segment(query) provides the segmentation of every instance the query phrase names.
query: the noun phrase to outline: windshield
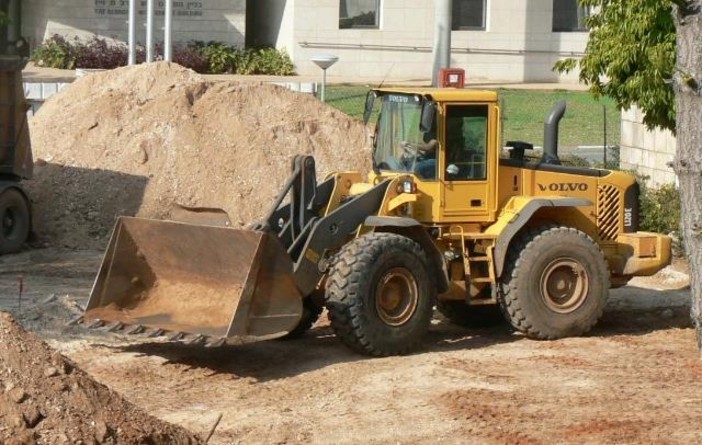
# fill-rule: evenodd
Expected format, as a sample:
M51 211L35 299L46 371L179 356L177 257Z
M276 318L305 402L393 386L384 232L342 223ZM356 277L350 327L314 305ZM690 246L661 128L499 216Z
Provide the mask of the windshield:
M436 136L431 131L424 133L420 131L420 122L422 110L422 102L419 96L402 94L386 94L381 97L381 108L376 128L374 158L374 164L378 169L383 170L418 173L420 177L428 178L434 174L427 170L433 170L433 162L430 168L425 161L423 170L428 172L424 175L419 173L421 163L430 157L434 157L435 140Z

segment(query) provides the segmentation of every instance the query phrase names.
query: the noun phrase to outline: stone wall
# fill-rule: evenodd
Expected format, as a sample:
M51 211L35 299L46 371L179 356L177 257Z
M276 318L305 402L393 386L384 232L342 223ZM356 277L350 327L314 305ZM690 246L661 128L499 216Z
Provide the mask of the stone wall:
M658 130L654 131L648 131L643 123L643 114L637 107L622 112L620 158L622 168L635 170L641 174L650 177L650 185L659 185L676 181L676 177L672 169L668 164L673 161L676 149L676 140L674 135L669 131Z
M100 36L126 42L129 0L24 0L22 5L23 25L23 33L30 37L30 43L34 46L54 34L60 34L69 38L76 36L86 38L96 34ZM175 0L173 6L173 38L174 42L194 40L216 40L243 45L245 33L246 15L246 0ZM163 41L163 20L164 4L163 0L155 0L154 38L158 42ZM137 40L141 43L145 42L146 0L137 0Z

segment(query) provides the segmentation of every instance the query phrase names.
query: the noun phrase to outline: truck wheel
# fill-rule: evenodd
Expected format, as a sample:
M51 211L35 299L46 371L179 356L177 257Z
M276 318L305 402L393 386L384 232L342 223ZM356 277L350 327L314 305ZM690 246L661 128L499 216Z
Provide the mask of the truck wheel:
M303 298L303 307L302 316L297 326L281 339L290 339L297 338L301 336L310 329L319 318L323 310L323 306L318 304L310 297Z
M481 328L495 326L504 323L505 319L499 306L495 304L475 305L470 305L464 301L458 300L447 300L437 302L437 310L452 323L462 327L473 328Z
M13 188L9 188L0 194L0 254L11 253L19 250L28 237L30 228L30 217L28 204L23 195L17 190Z
M430 324L436 291L436 287L429 273L428 259L420 245L408 238L393 233L370 233L354 240L342 248L335 258L328 277L325 299L332 327L343 343L359 352L376 356L386 356L406 353L417 347Z
M525 232L511 247L501 279L499 297L506 316L514 327L533 339L553 339L584 334L594 326L603 312L610 284L608 268L604 255L594 241L586 234L573 228L548 226Z

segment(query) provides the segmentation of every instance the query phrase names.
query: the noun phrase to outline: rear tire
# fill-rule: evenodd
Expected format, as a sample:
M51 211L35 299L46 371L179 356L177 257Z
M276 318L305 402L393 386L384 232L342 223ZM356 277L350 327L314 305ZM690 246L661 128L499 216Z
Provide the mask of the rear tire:
M421 341L430 324L436 291L436 287L429 273L429 260L419 244L408 238L393 233L369 233L349 243L338 253L330 270L326 288L326 305L333 329L342 342L356 351L373 356L386 356L406 353L416 348Z
M24 196L16 188L8 188L0 194L0 254L18 252L27 239L30 231L30 217L29 206Z
M512 244L501 279L499 297L505 313L513 327L534 339L554 339L585 334L596 324L603 312L610 285L606 259L597 245L587 234L572 228L548 226L526 232Z

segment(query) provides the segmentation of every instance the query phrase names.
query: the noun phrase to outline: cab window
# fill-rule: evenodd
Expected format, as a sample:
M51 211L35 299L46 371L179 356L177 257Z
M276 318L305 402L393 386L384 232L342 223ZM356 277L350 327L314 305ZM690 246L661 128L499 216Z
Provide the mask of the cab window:
M488 105L453 105L446 108L445 126L446 155L444 161L444 170L447 180L456 181L485 180L487 176L487 139Z

